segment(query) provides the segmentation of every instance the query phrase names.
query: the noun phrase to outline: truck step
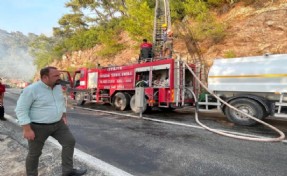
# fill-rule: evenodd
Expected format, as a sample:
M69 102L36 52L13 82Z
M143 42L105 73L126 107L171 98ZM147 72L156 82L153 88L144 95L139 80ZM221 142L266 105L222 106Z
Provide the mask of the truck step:
M287 103L285 103L281 102L283 103L277 102L276 101L275 106L282 106L287 107Z
M213 109L199 109L198 112L221 112L221 111L215 108L211 108Z
M105 98L110 98L110 96L108 95L103 95L105 96L100 96L98 97Z
M222 104L215 102L198 102L199 105L208 105L219 106Z
M287 114L280 113L276 113L275 112L274 117L287 118Z
M160 106L157 107L168 108L169 108L169 106L160 105Z

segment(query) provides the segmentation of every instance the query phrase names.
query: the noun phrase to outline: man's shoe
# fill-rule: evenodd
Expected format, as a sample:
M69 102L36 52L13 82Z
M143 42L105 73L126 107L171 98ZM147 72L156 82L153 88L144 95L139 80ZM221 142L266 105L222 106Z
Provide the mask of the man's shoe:
M79 176L84 175L87 171L87 169L73 169L73 171L68 175L71 176Z
M6 118L2 117L0 117L0 120L5 121L6 121Z

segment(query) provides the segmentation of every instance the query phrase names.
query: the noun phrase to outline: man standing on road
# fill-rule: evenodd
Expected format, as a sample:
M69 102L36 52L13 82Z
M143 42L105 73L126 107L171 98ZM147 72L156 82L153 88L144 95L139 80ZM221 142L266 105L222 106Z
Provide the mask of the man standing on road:
M38 176L38 168L39 158L42 152L42 149L47 138L50 136L54 137L62 146L62 172L63 176L79 176L85 174L87 170L73 169L73 157L75 142L75 140L67 125L65 102L61 86L59 85L60 81L60 72L54 67L46 67L41 69L40 74L41 80L25 88L17 101L17 105L15 111L20 124L23 128L23 135L28 141L28 145L29 151L26 160L26 171L28 176Z
M0 77L0 120L5 121L6 119L4 117L4 99L5 85L2 84L2 80Z

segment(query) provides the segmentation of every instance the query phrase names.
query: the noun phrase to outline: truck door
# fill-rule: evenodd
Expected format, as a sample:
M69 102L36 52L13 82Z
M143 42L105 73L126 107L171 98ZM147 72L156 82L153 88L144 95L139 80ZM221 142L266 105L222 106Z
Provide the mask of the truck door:
M67 71L60 71L60 77L61 81L60 85L62 86L63 93L68 96L69 94L72 95L68 92L71 91L68 89L71 89L73 84L73 81L69 72Z
M64 90L64 86L65 87L67 88L68 86L72 87L73 83L73 81L69 72L67 71L60 71L60 79L62 80L61 84Z
M74 80L73 84L73 88L80 89L84 90L87 89L87 70L86 68L82 68L84 69L77 70L74 75L73 80Z

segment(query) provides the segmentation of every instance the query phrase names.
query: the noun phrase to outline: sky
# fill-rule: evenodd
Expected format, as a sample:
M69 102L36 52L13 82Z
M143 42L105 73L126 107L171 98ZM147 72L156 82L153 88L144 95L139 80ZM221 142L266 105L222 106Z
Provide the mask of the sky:
M0 29L4 30L8 32L14 32L19 31L26 35L29 33L33 33L38 35L40 34L44 34L48 36L52 36L52 31L53 27L59 26L58 21L63 15L69 13L70 10L67 8L65 8L65 3L70 0L0 0Z

